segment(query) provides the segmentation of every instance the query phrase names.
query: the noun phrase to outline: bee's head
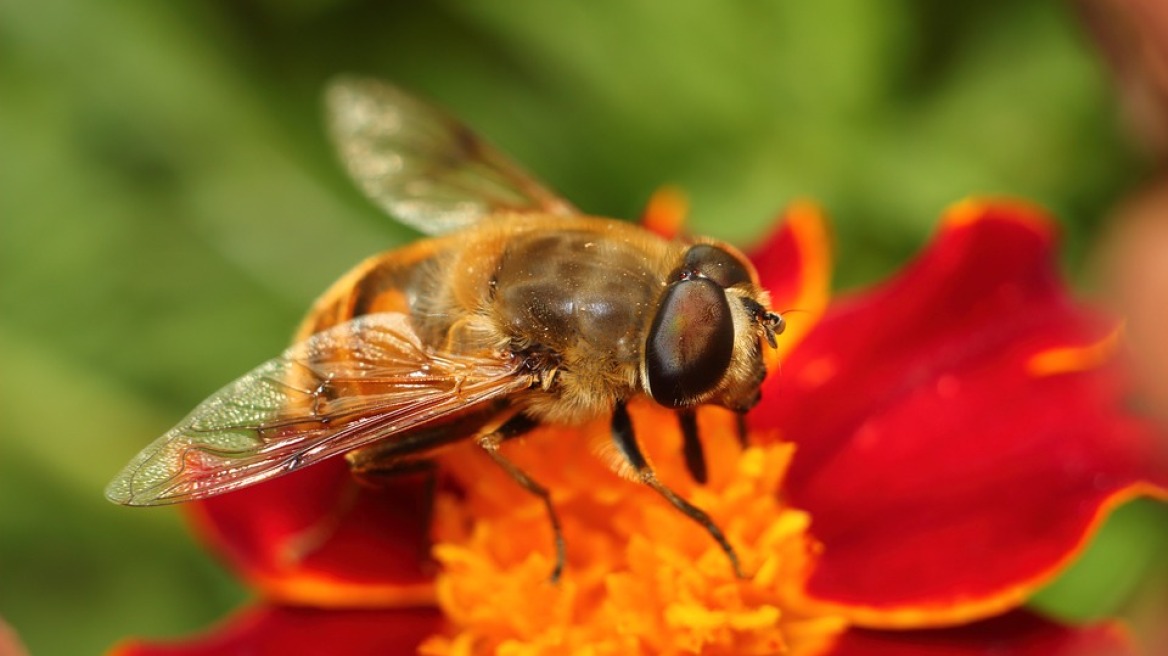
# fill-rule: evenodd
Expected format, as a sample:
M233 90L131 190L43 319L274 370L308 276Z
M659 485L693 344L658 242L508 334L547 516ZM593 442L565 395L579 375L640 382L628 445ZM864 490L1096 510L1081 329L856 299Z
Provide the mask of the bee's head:
M660 299L643 349L642 374L646 393L661 405L677 408L712 403L743 413L760 400L759 389L766 375L762 351L764 342L774 348L775 338L785 328L782 316L767 309L768 295L759 286L755 270L742 254L727 245L710 242L696 244L686 251L679 266L671 273L667 287Z

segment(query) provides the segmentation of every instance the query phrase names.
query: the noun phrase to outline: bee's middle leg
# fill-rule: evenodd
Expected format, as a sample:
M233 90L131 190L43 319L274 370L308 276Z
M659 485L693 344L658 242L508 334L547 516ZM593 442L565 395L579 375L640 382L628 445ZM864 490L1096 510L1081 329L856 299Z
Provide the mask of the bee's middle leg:
M357 503L363 487L374 489L383 489L391 478L412 474L422 475L424 488L421 504L421 516L428 518L432 511L437 479L435 462L418 456L412 457L385 457L379 455L377 444L345 454L352 476L337 491L336 497L326 512L315 521L288 538L282 546L279 557L288 564L298 562L319 550L334 537L341 525Z
M335 524L355 503L362 487L374 490L384 490L400 477L414 475L421 476L422 491L417 506L418 516L428 521L432 516L438 488L438 465L431 457L431 452L439 447L465 438L466 432L449 426L439 426L416 430L402 439L378 442L347 452L344 457L349 466L352 480L346 491L346 506L338 513L334 513ZM420 536L419 553L427 553L429 546L429 530L422 530ZM314 533L323 534L324 526L314 527ZM304 542L311 538L311 534L306 534Z
M515 481L526 490L539 498L544 503L553 531L555 554L555 562L550 578L553 583L558 581L562 574L566 558L566 550L560 522L553 506L547 489L535 481L501 453L498 448L503 442L525 434L538 426L538 422L519 412L494 430L479 436L476 441L493 460Z
M422 517L431 517L438 488L438 467L436 462L428 457L418 456L414 457L400 457L379 460L374 458L357 462L349 458L351 475L356 483L372 490L384 490L396 479L404 476L417 475L422 477L423 491L419 512Z
M397 477L416 474L424 477L422 516L429 517L432 511L437 489L438 473L437 465L429 456L433 449L458 439L458 433L444 428L422 429L402 441L376 443L347 452L344 456L349 466L353 479L362 486L375 490L385 488Z
M719 545L730 561L736 575L740 578L745 578L737 555L721 530L705 512L688 502L659 481L648 463L635 439L631 418L624 402L618 402L614 408L612 420L612 436L623 456L632 467L640 482L650 487L659 493L672 505L704 528ZM696 421L693 437L696 441ZM682 415L683 429L685 425L684 415Z

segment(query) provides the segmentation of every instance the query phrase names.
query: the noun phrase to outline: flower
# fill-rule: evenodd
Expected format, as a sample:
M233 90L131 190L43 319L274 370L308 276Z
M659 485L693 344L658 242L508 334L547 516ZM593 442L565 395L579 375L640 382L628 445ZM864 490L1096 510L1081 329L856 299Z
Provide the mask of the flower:
M698 414L709 465L709 483L699 486L687 476L674 417L646 402L634 407L633 423L661 479L710 514L736 548L747 576L739 579L708 534L645 487L612 474L606 465L607 425L602 420L580 428L548 427L507 448L510 457L551 491L568 546L568 567L561 582L550 584L552 537L543 506L468 445L448 450L435 497L420 477L402 477L377 490L355 486L341 462L329 462L252 488L199 503L192 513L197 528L258 593L260 600L203 637L173 646L128 641L114 650L121 656L307 651L354 654L623 654L635 653L826 654L1126 653L1123 635L1112 626L1066 628L1017 607L1075 558L1111 507L1138 494L1168 497L1168 462L1149 427L1122 410L1128 389L1118 351L1118 324L1071 302L1053 269L1054 227L1037 211L1018 203L965 201L949 211L935 240L912 265L883 285L827 304L828 258L824 225L814 207L800 203L753 257L779 308L799 308L782 343L781 369L766 382L763 401L750 418L750 447L739 446L732 417L714 408Z
M0 654L7 656L25 656L27 652L24 647L15 631L5 623L2 617L0 617Z

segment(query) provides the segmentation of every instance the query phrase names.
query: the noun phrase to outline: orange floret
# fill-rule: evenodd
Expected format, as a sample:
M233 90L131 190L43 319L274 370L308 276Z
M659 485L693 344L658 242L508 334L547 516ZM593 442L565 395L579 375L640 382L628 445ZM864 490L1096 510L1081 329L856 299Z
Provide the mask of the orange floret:
M736 549L748 578L736 578L727 558L707 532L647 487L611 473L607 423L600 421L577 430L546 428L507 448L505 453L551 492L567 545L567 567L559 584L548 581L553 563L551 529L542 503L510 480L483 454L459 447L444 462L468 491L464 499L451 494L439 496L434 554L445 568L437 583L439 605L455 628L452 634L430 639L421 650L430 656L484 654L528 655L543 654L804 654L818 652L846 627L840 618L808 615L790 603L791 590L801 585L816 547L807 535L808 514L785 506L778 492L794 448L781 444L739 449L732 416L713 409L699 417L709 465L709 484L693 484L684 468L679 430L671 414L645 405L633 410L638 435L662 481L711 515Z

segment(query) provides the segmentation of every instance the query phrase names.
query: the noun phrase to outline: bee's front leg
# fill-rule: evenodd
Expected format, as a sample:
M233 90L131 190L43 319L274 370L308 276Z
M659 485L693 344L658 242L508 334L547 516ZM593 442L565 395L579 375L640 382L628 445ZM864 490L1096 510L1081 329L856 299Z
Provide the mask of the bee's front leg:
M704 485L708 479L707 466L697 424L696 411L693 407L676 411L683 437L683 453L687 469L695 482Z
M636 441L631 420L626 405L623 401L618 401L614 408L612 420L612 435L619 449L636 474L639 481L661 494L669 503L703 527L720 546L730 561L735 574L740 578L745 578L736 553L722 532L705 512L694 506L660 482L646 460Z
M736 432L740 447L744 450L750 446L747 421L745 412L738 412L736 415Z

